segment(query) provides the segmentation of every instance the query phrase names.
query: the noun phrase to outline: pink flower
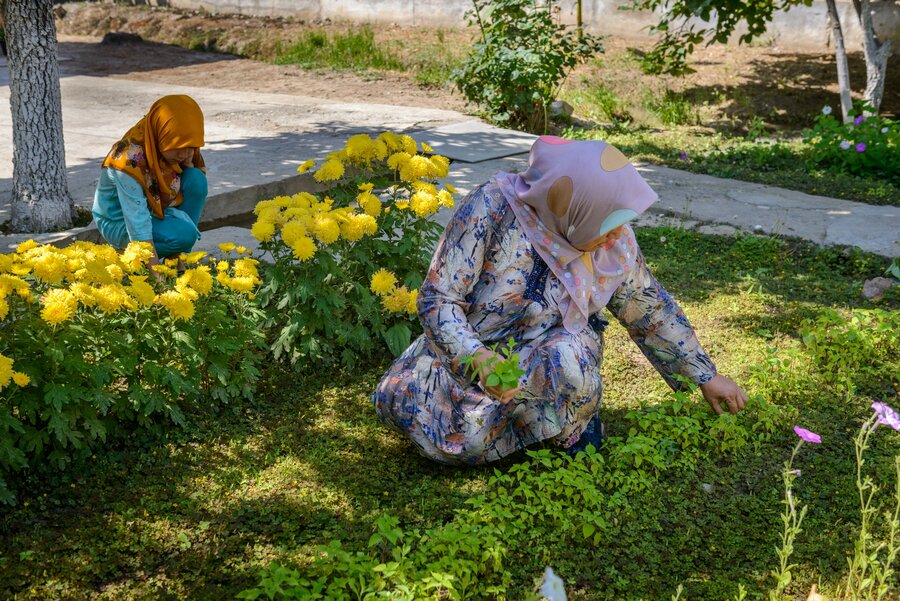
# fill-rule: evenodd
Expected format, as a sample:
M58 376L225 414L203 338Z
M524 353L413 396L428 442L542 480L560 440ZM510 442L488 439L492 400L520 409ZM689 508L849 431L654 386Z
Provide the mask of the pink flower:
M874 410L878 417L878 424L888 425L896 430L900 430L900 415L893 409L884 403L876 402L870 406Z
M815 433L805 429L798 426L794 426L794 431L798 437L807 442L816 444L821 443L821 437Z

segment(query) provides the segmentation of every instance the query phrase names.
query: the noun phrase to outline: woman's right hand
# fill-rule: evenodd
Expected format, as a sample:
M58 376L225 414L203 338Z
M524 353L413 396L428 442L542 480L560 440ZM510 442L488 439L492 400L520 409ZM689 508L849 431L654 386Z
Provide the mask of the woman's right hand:
M517 386L513 389L504 390L500 385L492 386L488 386L486 382L487 377L491 372L491 367L497 362L504 360L501 355L485 347L483 347L474 353L473 361L473 365L477 373L483 389L489 394L504 404L512 400L519 391L521 387Z

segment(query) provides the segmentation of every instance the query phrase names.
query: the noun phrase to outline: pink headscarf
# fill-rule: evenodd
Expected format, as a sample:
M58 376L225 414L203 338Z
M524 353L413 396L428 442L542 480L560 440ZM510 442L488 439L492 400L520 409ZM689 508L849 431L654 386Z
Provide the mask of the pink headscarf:
M618 149L602 141L572 141L550 136L542 136L532 145L528 169L520 174L498 173L495 179L532 245L564 286L566 295L560 306L565 329L574 334L585 328L589 316L603 308L636 262L637 246L633 231L625 224L620 240L589 253L579 250L610 231L643 213L657 199L657 195Z

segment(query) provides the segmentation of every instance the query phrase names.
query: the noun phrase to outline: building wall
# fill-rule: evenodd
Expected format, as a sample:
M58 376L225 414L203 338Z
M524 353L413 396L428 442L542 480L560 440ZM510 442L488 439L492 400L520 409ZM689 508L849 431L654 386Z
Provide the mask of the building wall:
M270 16L287 16L314 21L324 19L407 25L460 26L465 23L464 15L472 6L471 0L132 0L136 2L190 9L204 9L212 12ZM829 49L830 38L825 0L814 0L811 6L799 6L789 11L777 13L765 38L785 48L808 49ZM643 28L655 22L652 14L618 10L628 0L583 0L583 22L588 29L598 33L634 36L647 35ZM876 28L880 36L893 38L895 54L900 52L900 0L874 0L872 4ZM848 49L861 49L862 35L850 0L837 0ZM576 18L576 0L561 0L562 17L565 22L574 23Z

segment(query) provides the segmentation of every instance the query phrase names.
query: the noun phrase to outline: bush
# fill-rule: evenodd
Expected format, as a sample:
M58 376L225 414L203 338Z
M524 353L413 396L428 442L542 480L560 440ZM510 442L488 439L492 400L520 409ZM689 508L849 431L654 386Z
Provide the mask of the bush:
M900 162L900 127L892 120L875 115L867 116L863 114L872 108L858 102L850 113L853 123L844 124L832 115L832 109L826 106L816 120L816 124L802 135L809 146L808 161L812 167L822 167L842 173L882 178L894 184L900 184L900 170L896 169Z
M601 38L587 34L580 36L554 21L553 13L556 9L552 0L490 0L486 2L474 1L475 8L468 15L469 24L477 24L482 36L459 69L450 76L467 100L483 107L490 119L497 123L534 132L546 132L548 128L548 110L569 70L579 61L603 50Z
M448 173L449 162L445 157L420 155L418 144L410 136L385 133L374 139L364 134L351 137L344 148L328 157L315 174L315 179L333 185L322 198L306 193L259 202L255 210L257 219L251 231L274 256L274 265L267 267L265 281L258 298L268 313L267 325L275 358L283 358L295 365L300 358L315 366L339 363L352 368L364 357L387 347L396 356L408 346L418 322L416 315L417 287L421 284L442 227L428 218L442 207L453 207L452 186L439 191L435 184ZM306 161L300 170L310 169L314 161ZM425 144L422 152L432 151Z
M205 253L185 255L183 261L192 267L179 276L172 265L157 267L162 281L149 280L145 265L151 250L143 243L132 243L121 256L110 246L78 242L62 249L25 242L13 253L0 256L0 500L9 503L14 499L3 478L11 472L44 463L63 468L72 458L85 455L112 436L137 428L159 428L172 423L185 425L185 411L208 408L211 399L223 402L240 397L252 397L264 348L258 326L260 314L247 295L258 283L254 259L245 258L217 263L214 277L212 264L199 264Z

